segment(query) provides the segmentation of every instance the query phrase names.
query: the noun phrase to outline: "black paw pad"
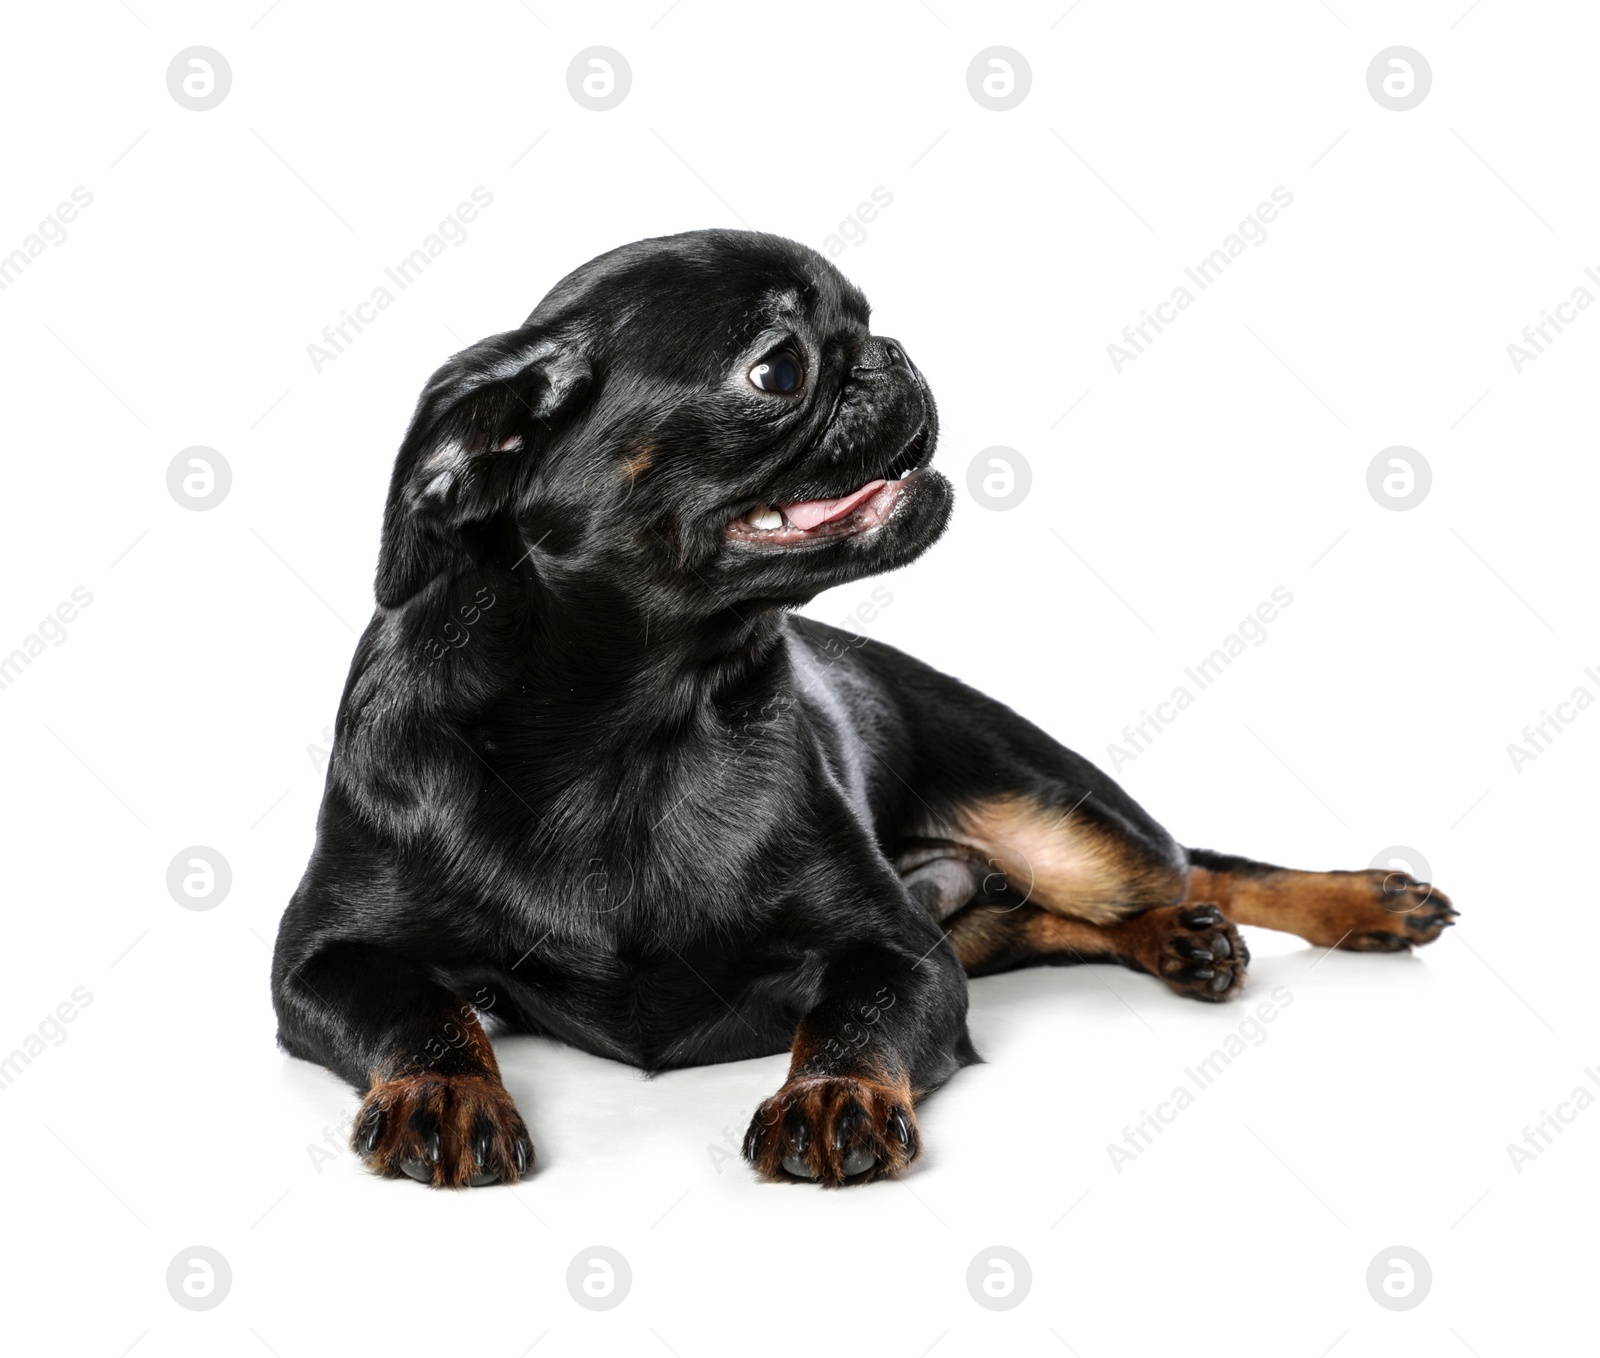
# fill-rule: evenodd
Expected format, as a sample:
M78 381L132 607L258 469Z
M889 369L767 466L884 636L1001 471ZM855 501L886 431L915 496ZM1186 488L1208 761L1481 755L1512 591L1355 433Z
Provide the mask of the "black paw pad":
M1152 924L1158 932L1159 963L1157 972L1173 991L1188 997L1217 1003L1239 990L1250 955L1243 941L1215 904L1202 903L1153 915Z

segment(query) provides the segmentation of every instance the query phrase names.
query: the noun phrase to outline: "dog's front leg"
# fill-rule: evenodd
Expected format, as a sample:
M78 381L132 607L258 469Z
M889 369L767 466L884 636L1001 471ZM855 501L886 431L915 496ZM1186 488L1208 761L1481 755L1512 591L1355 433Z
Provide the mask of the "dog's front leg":
M814 1180L830 1186L866 1181L905 1168L921 1151L914 1103L975 1057L966 1032L966 979L950 948L937 934L921 958L911 948L924 941L919 934L911 944L859 946L832 959L826 971L821 997L798 1028L789 1073L782 1088L758 1108L744 1140L744 1156L765 1179Z
M298 959L281 939L274 970L274 996L281 1043L295 1055L324 1063L366 1093L352 1133L352 1147L370 1167L390 1177L406 1176L443 1188L517 1181L532 1162L533 1150L525 1125L502 1081L492 1047L473 1006L485 998L463 995L439 983L425 966L392 948L348 941L327 944Z

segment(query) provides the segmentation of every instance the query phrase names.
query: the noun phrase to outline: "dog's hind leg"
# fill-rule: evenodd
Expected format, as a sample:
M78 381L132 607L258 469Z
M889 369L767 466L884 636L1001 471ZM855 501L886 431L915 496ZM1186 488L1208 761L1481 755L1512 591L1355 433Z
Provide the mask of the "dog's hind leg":
M1400 872L1305 873L1182 847L1108 775L1002 704L895 651L866 644L848 654L892 699L900 724L875 724L863 734L878 764L894 774L878 782L880 834L912 894L943 925L961 962L971 975L1029 965L1112 959L1159 976L1180 993L1210 1000L1237 994L1247 957L1233 925L1250 924L1293 932L1320 946L1391 952L1434 940L1455 914L1446 896Z
M949 818L947 841L903 844L895 860L911 895L941 922L959 961L970 975L981 975L1026 966L1111 961L1157 976L1178 994L1210 1001L1228 999L1244 976L1249 952L1233 926L1215 906L1187 900L1182 850L1165 842L1155 827L1129 826L1085 793L1057 811L1026 797L1008 796L970 803Z
M1287 869L1205 850L1191 849L1186 901L1212 901L1237 922L1294 933L1315 945L1346 950L1394 952L1435 941L1458 914L1447 895L1404 872L1382 870L1310 872Z
M1211 1002L1231 998L1242 982L1249 960L1248 948L1234 927L1213 904L1156 906L1113 925L1101 925L1060 915L1033 904L977 903L960 912L947 923L947 937L969 975L985 975L1027 966L1112 962L1156 976L1178 995Z
M1112 869L1119 856L1108 852L1093 829L1072 844L1051 843L1064 829L1052 823L1040 833L1038 817L1019 822L1013 805L1006 817L982 820L989 833L975 853L969 844L916 851L901 860L909 890L941 921L959 960L971 976L1028 966L1111 961L1157 976L1177 993L1204 1000L1226 999L1238 990L1250 958L1236 925L1245 924L1292 932L1321 947L1392 953L1435 940L1457 915L1448 896L1400 871L1302 872L1199 850L1187 851L1191 866L1178 879L1163 879L1146 864L1131 872ZM1136 851L1123 844L1121 861Z

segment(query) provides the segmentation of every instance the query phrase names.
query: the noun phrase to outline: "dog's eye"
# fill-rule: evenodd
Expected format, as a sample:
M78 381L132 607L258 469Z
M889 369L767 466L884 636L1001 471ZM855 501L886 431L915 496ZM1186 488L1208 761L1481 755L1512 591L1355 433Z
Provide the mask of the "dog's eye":
M799 358L790 350L780 350L764 359L750 370L748 376L751 383L760 391L782 394L791 394L798 390L803 382L804 373Z

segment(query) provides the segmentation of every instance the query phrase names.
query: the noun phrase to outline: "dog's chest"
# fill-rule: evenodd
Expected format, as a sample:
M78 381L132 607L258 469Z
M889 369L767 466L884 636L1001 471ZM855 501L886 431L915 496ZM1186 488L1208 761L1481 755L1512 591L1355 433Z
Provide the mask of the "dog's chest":
M507 977L517 985L518 1003L536 1028L593 1051L652 1069L761 1054L783 1048L798 1017L815 1002L822 969L821 957L797 949L781 930L765 929L749 901L717 900L713 894L660 897L647 904L627 891L648 892L646 882L618 883L617 899L584 914L563 913L514 960ZM592 906L603 899L598 887L588 900Z

